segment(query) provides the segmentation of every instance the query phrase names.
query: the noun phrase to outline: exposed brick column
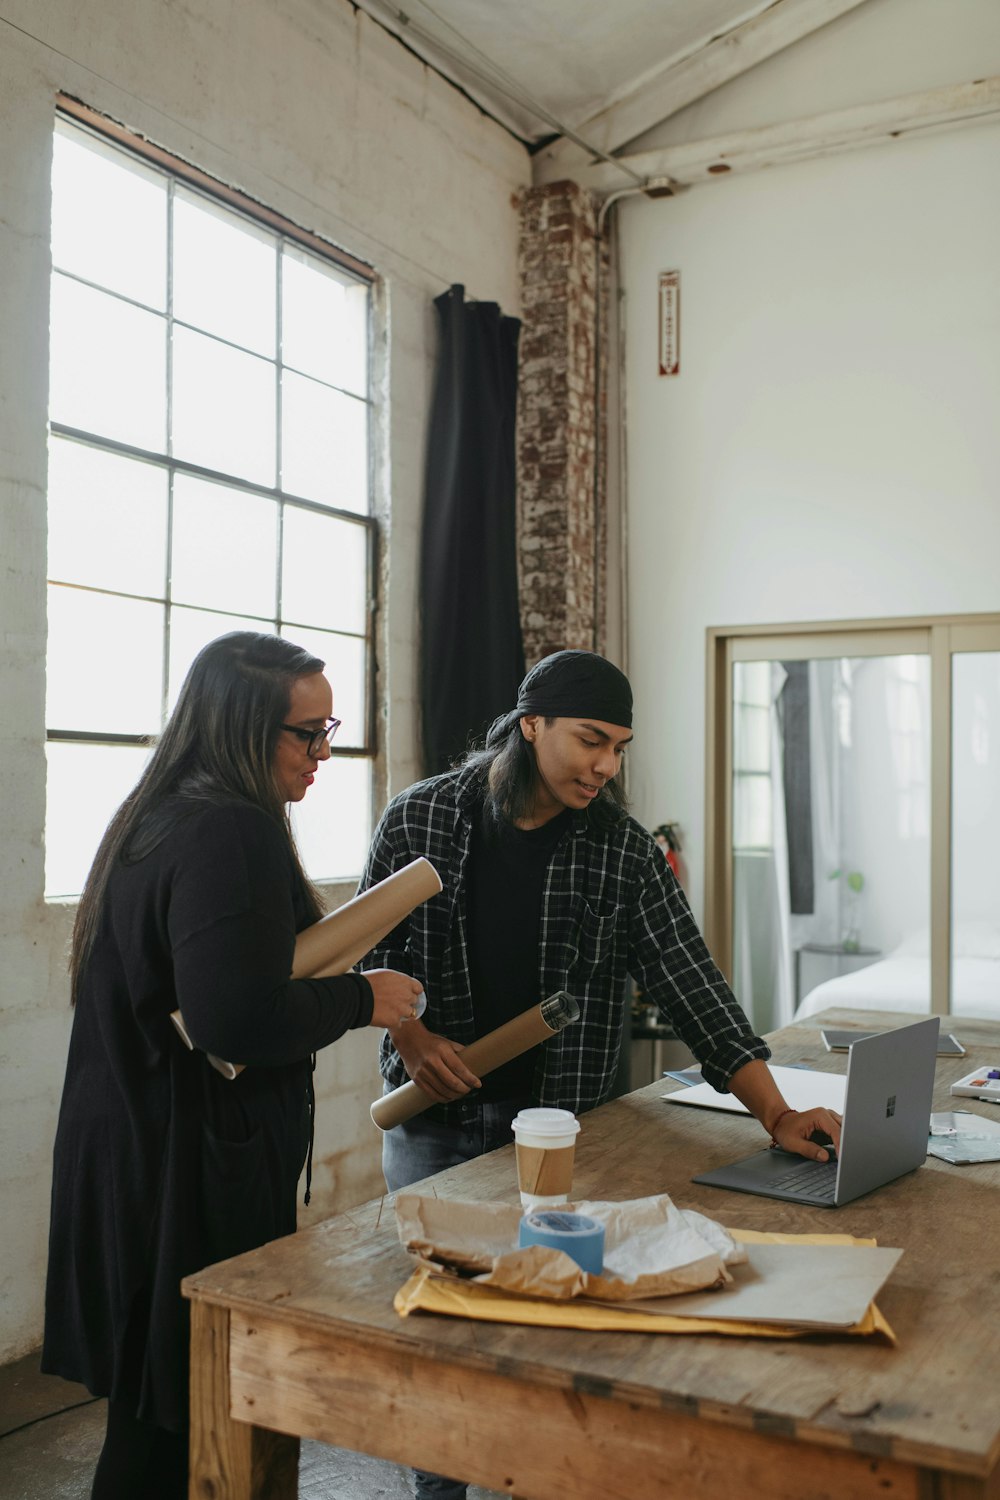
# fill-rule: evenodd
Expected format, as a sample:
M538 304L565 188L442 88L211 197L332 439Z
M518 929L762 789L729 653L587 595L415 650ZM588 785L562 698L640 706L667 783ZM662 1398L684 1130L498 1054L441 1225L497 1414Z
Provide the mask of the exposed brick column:
M518 429L518 535L521 620L528 665L550 652L565 647L603 650L605 637L604 578L606 543L605 469L607 306L608 269L606 247L599 251L595 237L598 202L591 193L569 181L526 190L521 199L520 267L522 287Z

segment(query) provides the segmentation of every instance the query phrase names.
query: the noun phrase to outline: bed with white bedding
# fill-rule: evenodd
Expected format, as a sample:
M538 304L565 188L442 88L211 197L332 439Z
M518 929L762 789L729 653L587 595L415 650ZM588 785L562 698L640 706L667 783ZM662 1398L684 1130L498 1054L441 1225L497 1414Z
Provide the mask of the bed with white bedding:
M888 1011L926 1012L930 1010L930 959L926 933L908 938L882 960L818 985L803 999L794 1016L801 1020L833 1006ZM962 926L956 934L953 951L951 1013L972 1018L1000 1019L1000 927L985 922Z

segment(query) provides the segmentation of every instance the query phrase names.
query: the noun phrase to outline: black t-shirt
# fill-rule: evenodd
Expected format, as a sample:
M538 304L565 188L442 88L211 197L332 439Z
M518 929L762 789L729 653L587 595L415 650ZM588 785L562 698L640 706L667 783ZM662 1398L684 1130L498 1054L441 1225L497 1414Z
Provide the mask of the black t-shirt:
M541 908L546 874L554 850L567 829L570 816L568 809L538 828L523 831L508 823L498 826L483 807L474 823L466 877L466 911L471 992L477 1038L488 1033L544 998L540 991L539 963ZM485 1101L515 1099L531 1095L537 1047L484 1077L479 1098Z

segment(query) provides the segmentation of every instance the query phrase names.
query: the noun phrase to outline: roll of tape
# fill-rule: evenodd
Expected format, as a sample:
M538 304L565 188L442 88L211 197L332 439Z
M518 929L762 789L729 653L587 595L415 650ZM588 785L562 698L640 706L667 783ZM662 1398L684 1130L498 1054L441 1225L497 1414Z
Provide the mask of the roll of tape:
M538 1245L566 1252L586 1273L600 1275L603 1269L604 1226L586 1215L556 1210L537 1210L522 1216L519 1231L519 1248Z

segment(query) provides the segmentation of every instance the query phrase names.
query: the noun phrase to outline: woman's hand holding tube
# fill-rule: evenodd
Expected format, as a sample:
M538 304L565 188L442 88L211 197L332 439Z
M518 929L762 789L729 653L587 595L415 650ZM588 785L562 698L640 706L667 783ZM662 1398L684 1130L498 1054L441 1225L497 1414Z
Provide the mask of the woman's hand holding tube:
M405 1066L409 1078L438 1102L447 1102L460 1097L481 1086L480 1080L461 1060L462 1045L430 1031L418 1020L409 1020L392 1029L392 1040Z
M418 1012L418 1001L423 992L421 984L410 976L391 969L376 969L365 972L364 976L372 988L374 1004L370 1025L385 1028L394 1028L403 1023L411 1023Z

